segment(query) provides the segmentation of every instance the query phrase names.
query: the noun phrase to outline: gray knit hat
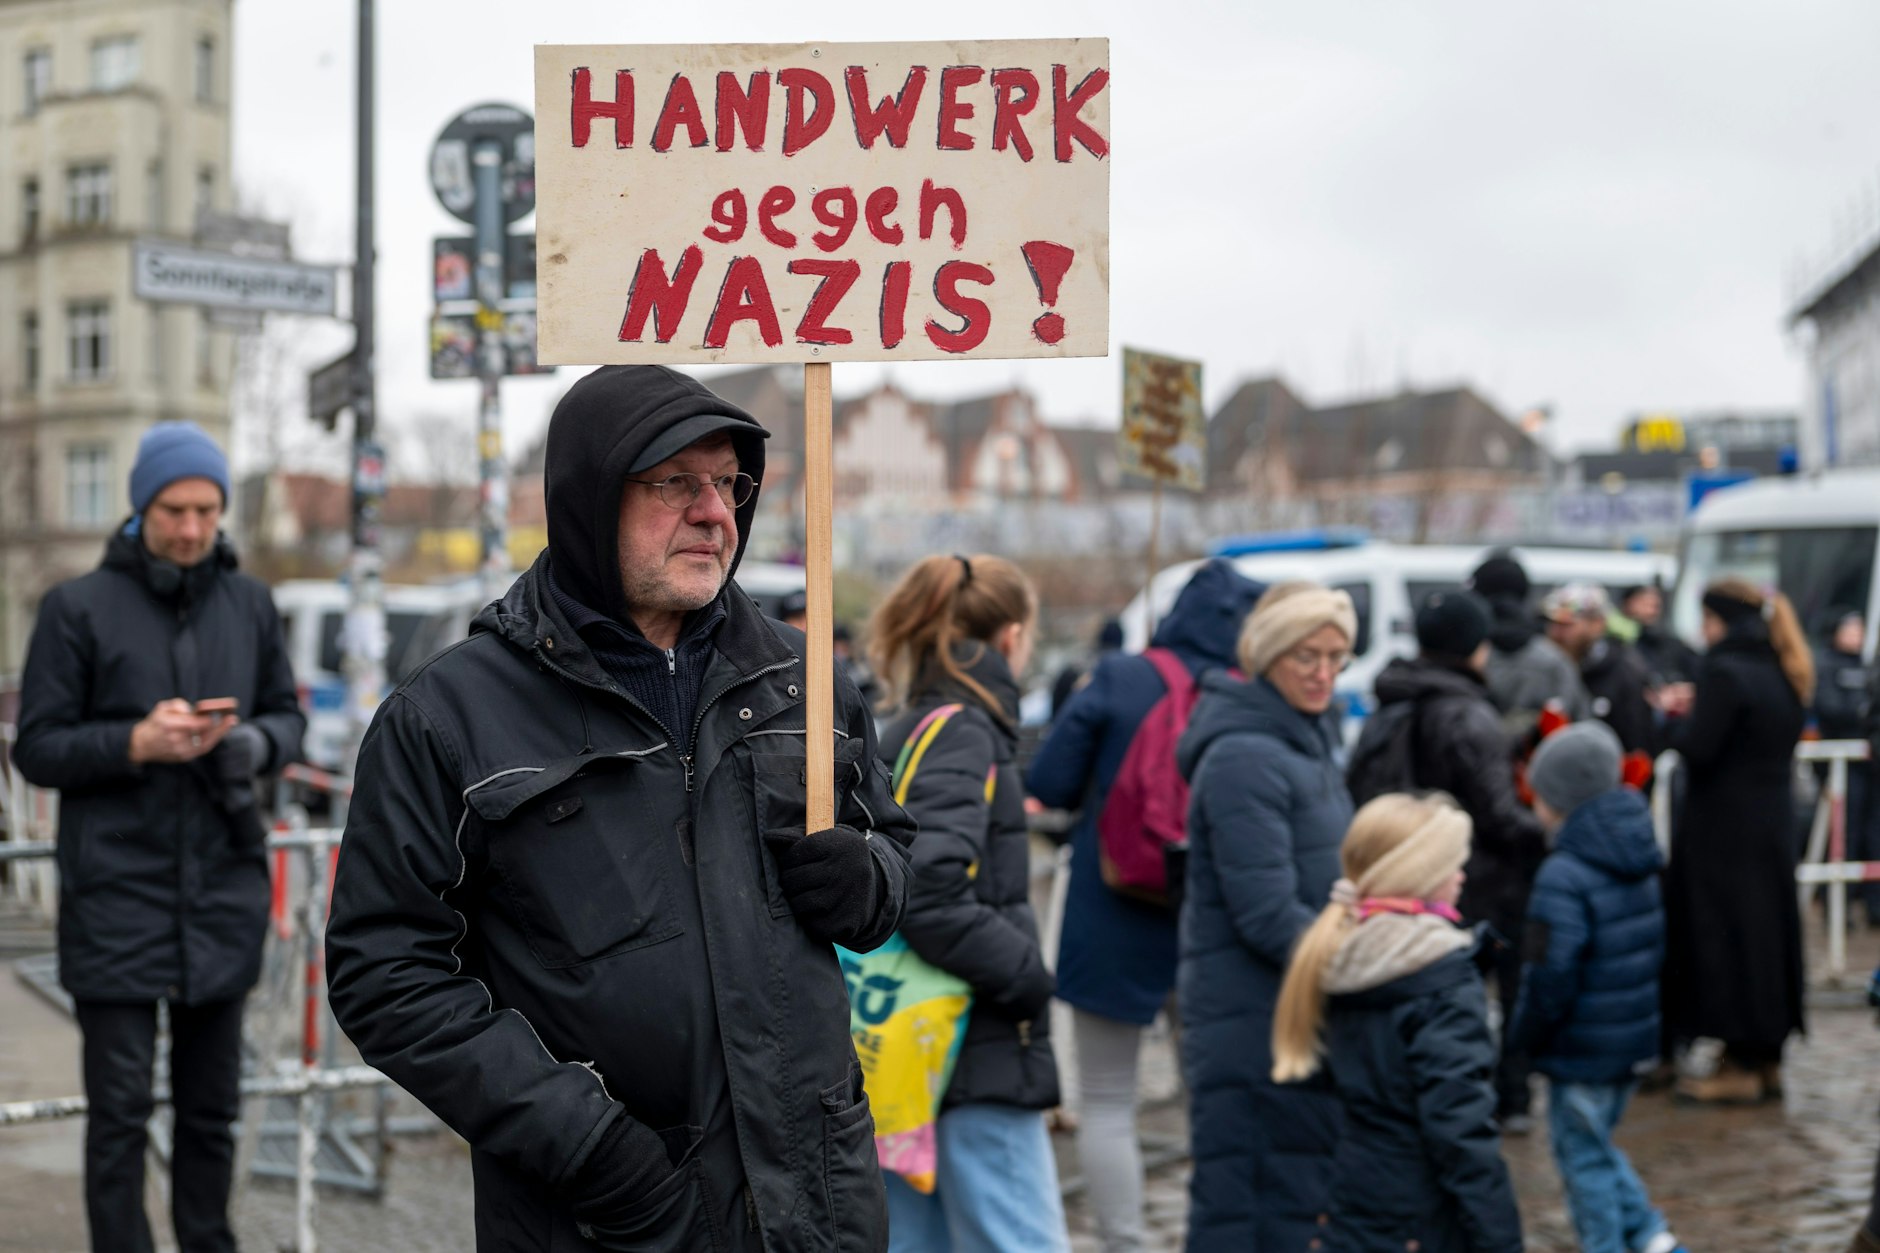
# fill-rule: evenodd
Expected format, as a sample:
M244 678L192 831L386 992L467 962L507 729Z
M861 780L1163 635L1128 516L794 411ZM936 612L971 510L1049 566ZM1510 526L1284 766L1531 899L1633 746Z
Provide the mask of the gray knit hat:
M1533 791L1563 818L1586 802L1620 786L1623 750L1618 737L1604 722L1592 720L1572 724L1543 739L1528 767L1528 782Z

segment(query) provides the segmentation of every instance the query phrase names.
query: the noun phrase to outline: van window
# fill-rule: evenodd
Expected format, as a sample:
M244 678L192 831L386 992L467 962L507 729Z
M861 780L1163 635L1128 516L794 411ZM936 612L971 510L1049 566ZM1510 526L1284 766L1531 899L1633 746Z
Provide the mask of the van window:
M400 683L425 656L415 652L411 646L425 620L424 615L411 611L387 610L386 617L388 638L385 662L388 682L394 684ZM330 611L321 615L318 664L321 670L336 674L342 671L343 658L340 637L344 622L344 613Z
M1673 608L1674 628L1687 639L1699 637L1703 587L1721 576L1736 575L1762 587L1773 584L1789 597L1810 637L1822 640L1831 629L1830 610L1843 607L1866 611L1870 602L1877 542L1880 534L1871 526L1697 532L1690 537Z
M1370 646L1372 631L1371 625L1372 605L1371 588L1368 582L1333 584L1333 590L1342 591L1350 595L1356 614L1359 635L1352 645L1353 657L1363 657Z

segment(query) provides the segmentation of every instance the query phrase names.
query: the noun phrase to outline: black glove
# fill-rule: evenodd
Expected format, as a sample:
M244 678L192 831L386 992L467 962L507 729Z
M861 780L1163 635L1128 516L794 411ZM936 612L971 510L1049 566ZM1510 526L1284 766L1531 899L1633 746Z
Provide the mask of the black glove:
M764 837L778 866L781 887L805 933L822 942L843 943L865 930L875 919L882 895L879 874L866 834L846 826L839 825L806 837L789 832L767 832Z
M573 1214L593 1238L604 1243L607 1236L631 1234L627 1220L648 1192L672 1177L693 1136L692 1129L682 1127L656 1132L624 1113L607 1128L567 1187Z
M257 727L248 723L240 723L231 729L210 753L210 763L218 781L223 808L231 814L256 805L254 779L268 764L270 746L266 735Z

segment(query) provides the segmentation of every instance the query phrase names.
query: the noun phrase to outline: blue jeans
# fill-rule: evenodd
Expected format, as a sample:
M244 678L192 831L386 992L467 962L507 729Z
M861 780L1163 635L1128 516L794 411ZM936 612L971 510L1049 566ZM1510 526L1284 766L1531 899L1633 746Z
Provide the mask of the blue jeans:
M916 1192L900 1176L885 1170L890 1224L889 1253L1070 1253L1053 1151L1042 1112L989 1104L957 1106L939 1116L937 1134L937 1186L931 1197Z
M1614 1145L1612 1137L1635 1087L1635 1083L1587 1084L1551 1082L1549 1114L1550 1137L1582 1253L1625 1253L1643 1248L1668 1228L1661 1214L1652 1207L1643 1186L1624 1153Z

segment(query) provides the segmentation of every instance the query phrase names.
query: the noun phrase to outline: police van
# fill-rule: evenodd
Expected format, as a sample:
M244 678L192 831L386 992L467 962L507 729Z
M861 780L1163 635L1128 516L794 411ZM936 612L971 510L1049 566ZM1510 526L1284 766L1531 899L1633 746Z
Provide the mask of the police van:
M1308 579L1349 593L1358 614L1359 632L1353 647L1353 663L1337 682L1337 698L1351 732L1371 712L1375 677L1392 658L1415 655L1414 618L1416 609L1431 593L1460 589L1471 572L1493 551L1510 551L1523 565L1532 584L1532 604L1555 587L1572 582L1599 583L1614 595L1633 584L1672 584L1676 568L1674 558L1661 554L1606 550L1544 547L1410 545L1371 540L1361 532L1331 529L1257 535L1228 540L1216 545L1210 556L1230 559L1241 574L1267 584ZM1162 568L1147 591L1153 596L1158 620L1166 614L1200 562L1190 561ZM1147 598L1140 592L1120 614L1127 650L1140 651L1148 640Z

